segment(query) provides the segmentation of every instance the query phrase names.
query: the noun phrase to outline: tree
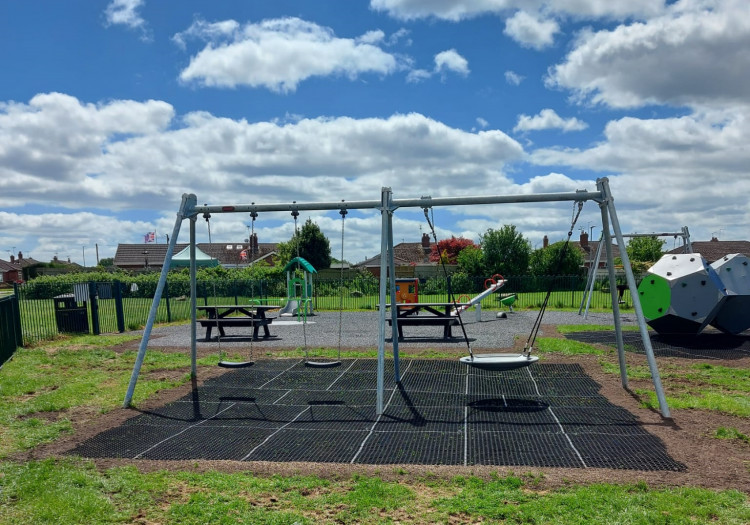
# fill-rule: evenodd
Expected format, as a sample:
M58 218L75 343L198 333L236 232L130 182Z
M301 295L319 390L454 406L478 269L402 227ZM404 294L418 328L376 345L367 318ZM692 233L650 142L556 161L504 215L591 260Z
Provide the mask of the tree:
M429 257L430 261L439 262L442 258L446 264L456 264L459 254L465 249L470 246L475 246L472 240L460 237L458 238L452 236L450 239L445 239L438 241L437 245L433 245Z
M278 248L279 258L282 265L286 265L289 261L298 256L303 258L309 262L316 270L329 268L331 264L331 252L329 240L325 236L317 225L309 217L298 232L298 235L294 236L286 243L279 243Z
M102 258L99 262L98 266L103 267L112 267L114 264L114 258Z
M489 229L479 237L486 271L491 274L500 274L504 276L513 275L523 275L527 273L531 252L531 244L521 233L517 231L515 225L504 225L498 230Z
M565 241L561 241L544 248L535 250L531 256L530 266L531 274L539 276L576 275L581 275L584 262L583 255L579 250L568 244L566 249L565 246ZM560 261L561 251L565 248L565 253Z
M662 248L666 241L658 239L656 236L650 236L646 237L634 237L630 238L627 244L626 249L628 256L632 262L654 263L660 259L663 253Z
M458 255L457 259L458 271L459 271L469 276L484 276L487 274L485 266L484 257L482 250L479 246L471 245L462 250Z

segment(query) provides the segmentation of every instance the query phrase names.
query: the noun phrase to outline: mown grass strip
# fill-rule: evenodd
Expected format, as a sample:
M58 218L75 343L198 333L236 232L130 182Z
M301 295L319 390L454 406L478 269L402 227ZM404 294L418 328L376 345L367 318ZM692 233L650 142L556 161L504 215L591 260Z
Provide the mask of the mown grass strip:
M741 524L750 521L750 508L746 494L733 490L717 491L695 488L653 488L644 483L619 485L597 484L548 489L539 477L497 477L488 480L471 477L444 479L386 481L377 477L355 476L339 479L323 479L316 476L259 477L247 472L230 473L208 472L158 472L141 473L133 467L120 467L99 471L90 462L71 458L63 460L48 460L24 464L0 463L0 522L18 525L34 524L177 523L184 524L217 523L289 524L296 523L461 523L465 522L564 523L706 523Z

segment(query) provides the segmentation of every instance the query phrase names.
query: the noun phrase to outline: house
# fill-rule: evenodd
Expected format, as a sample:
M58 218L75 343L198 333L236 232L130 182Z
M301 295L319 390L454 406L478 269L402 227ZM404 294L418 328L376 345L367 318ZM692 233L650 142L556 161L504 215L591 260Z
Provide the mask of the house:
M435 244L431 242L428 234L423 232L421 242L404 242L394 245L394 264L396 277L416 277L422 279L434 277L441 272L438 262L430 261L430 254ZM356 267L367 271L379 278L380 274L380 254L356 264ZM455 265L446 265L450 272L455 269Z
M271 259L276 255L277 243L259 243L256 233L249 241L240 243L196 243L197 247L212 258L217 259L222 266L229 268L243 267L258 261ZM124 270L139 271L160 271L163 266L169 244L150 244L119 244L114 259L113 266ZM176 243L174 250L175 255L190 245L185 243Z
M23 280L23 268L37 264L40 262L32 258L25 258L20 250L16 259L14 255L10 255L10 261L0 260L0 282L8 284L15 282L19 282Z
M720 259L726 255L731 254L739 253L750 256L750 241L720 241L715 236L709 241L692 241L691 243L694 253L700 254L710 264ZM684 253L683 248L677 248L666 252L666 254L675 254Z

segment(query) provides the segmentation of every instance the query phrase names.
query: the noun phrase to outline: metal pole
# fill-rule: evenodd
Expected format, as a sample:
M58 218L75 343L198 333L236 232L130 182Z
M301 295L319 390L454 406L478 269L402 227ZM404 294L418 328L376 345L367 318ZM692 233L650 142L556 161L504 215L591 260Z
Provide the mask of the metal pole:
M377 387L376 410L377 415L382 415L384 411L383 403L384 399L384 373L386 306L386 293L387 259L386 254L388 247L388 222L391 211L389 205L391 197L391 188L384 186L381 190L381 245L379 293L379 333L377 367Z
M396 305L397 299L395 285L395 271L394 250L393 237L392 212L388 214L387 234L388 252L387 259L389 272L388 275L389 291L391 306L391 322L392 340L394 364L394 374L396 383L400 382L399 346L398 335L398 327L397 323L398 317L398 308ZM390 207L390 198L389 201L389 210L393 210Z
M621 323L619 305L619 299L616 287L616 279L613 256L612 241L609 226L608 208L605 201L599 204L602 217L603 239L607 256L607 265L615 331L621 381L623 388L628 389L628 382L627 369Z
M190 258L190 300L191 322L190 337L191 335L191 375L192 379L197 379L197 348L196 344L197 336L197 280L196 245L196 223L197 217L194 215L189 218L190 222L189 226L190 230L190 246L189 250Z
M593 293L596 277L601 256L602 245L604 234L602 231L596 253L595 258L590 269L587 285L588 292L582 300L581 306L578 313L580 316L584 300L586 301L586 307L584 315L584 319L587 319L589 308L591 301L591 297Z
M647 331L645 318L641 305L634 277L626 250L621 249L620 255L623 263L627 281L634 307L642 340L646 354L655 390L663 417L667 418L671 417L669 409L663 389L651 342ZM597 179L597 187L606 197L603 204L607 206L613 229L619 245L624 248L624 242L614 206L614 201L611 195L607 178Z
M189 216L194 215L191 211L194 207L196 203L196 196L192 194L183 194L180 209L178 212L171 240L166 253L160 277L157 286L134 366L123 404L124 408L130 406L140 370L145 356L146 350L157 312L162 293L165 285L170 263L182 221Z
M208 205L196 206L194 212L199 213L208 212L212 214L216 213L292 211L313 210L317 211L349 209L382 209L382 201L367 201L298 202L288 203L262 204ZM430 206L451 206L514 203L522 203L603 200L602 192L577 191L569 193L476 196L430 198ZM423 208L425 204L424 197L414 199L390 199L391 211L398 208L415 207Z

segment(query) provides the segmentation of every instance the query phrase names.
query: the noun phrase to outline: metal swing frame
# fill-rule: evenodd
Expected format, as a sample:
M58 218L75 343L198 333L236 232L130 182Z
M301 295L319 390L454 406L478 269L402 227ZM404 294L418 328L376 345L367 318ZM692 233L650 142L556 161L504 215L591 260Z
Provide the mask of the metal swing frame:
M380 201L351 201L304 203L213 205L197 205L197 196L184 193L165 259L124 401L124 406L131 406L134 391L147 349L148 343L164 288L169 267L182 222L186 219L190 221L190 234L191 376L197 378L195 220L199 213L239 213L312 210L319 211L361 209L378 209L381 213L381 246L379 304L379 320L376 411L380 415L384 410L384 392L387 290L392 298L396 298L392 218L398 208L416 208L489 204L595 201L600 207L610 282L610 290L613 296L613 317L622 387L628 390L628 383L623 336L617 294L615 272L612 253L610 227L614 232L618 245L625 246L608 179L599 177L596 182L596 191L582 191L563 193L507 195L491 195L435 198L427 197L394 200L391 187L382 187ZM653 351L627 252L623 251L621 257L636 316L654 387L662 416L668 418L670 414ZM392 324L392 340L395 381L400 382L397 308L391 308Z

